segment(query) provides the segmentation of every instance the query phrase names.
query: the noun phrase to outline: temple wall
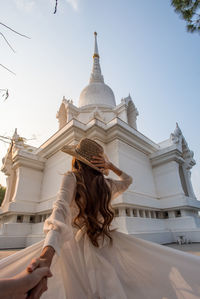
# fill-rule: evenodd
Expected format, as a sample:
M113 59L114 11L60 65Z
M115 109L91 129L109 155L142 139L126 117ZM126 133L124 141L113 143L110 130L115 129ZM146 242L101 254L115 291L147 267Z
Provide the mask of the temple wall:
M118 150L119 167L132 176L133 180L132 184L129 188L129 192L135 192L143 196L156 198L157 197L155 187L154 177L153 177L151 164L147 155L146 155L142 152L126 144L121 141L119 141Z
M12 198L12 201L16 202L21 201L26 201L26 203L35 203L39 202L41 185L42 179L42 173L41 171L26 167L22 166L16 169L16 174L17 178L16 181L16 185L14 194Z
M42 186L40 198L40 202L42 202L50 199L55 197L59 189L62 180L63 174L67 172L69 170L71 170L71 162L72 158L68 155L60 151L59 151L52 156L48 159L45 165L42 183Z
M176 161L172 161L170 162L169 162L153 168L153 172L155 180L156 188L158 196L160 199L173 196L179 194L184 196L184 192L181 184L179 172L179 165Z
M119 163L118 148L118 140L114 140L105 145L101 144L104 146L105 152L112 163L116 165L118 167L119 167ZM117 177L111 170L109 173L109 177L116 179L117 179ZM124 170L123 167L122 170Z
M166 162L162 165L152 166L152 159L145 152L157 150L153 146L147 145L143 139L138 143L128 138L130 133L128 128L126 132L121 122L120 124L119 133L116 133L116 124L111 122L111 128L113 124L113 130L104 130L104 123L96 121L88 127L81 124L79 129L75 125L71 141L78 139L86 135L100 143L105 149L105 151L111 161L118 167L133 177L133 182L127 191L114 200L112 202L116 217L114 221L115 226L119 227L122 232L126 233L159 243L164 243L176 241L185 232L189 233L188 238L196 243L200 241L198 234L200 226L200 219L194 211L200 209L200 203L193 198L185 195L181 181L179 166L178 162ZM12 197L14 201L9 202L0 219L0 248L23 247L34 243L44 238L43 231L43 224L46 218L50 215L53 204L55 201L62 179L64 173L71 169L71 163L72 157L60 151L56 152L61 138L57 135L57 140L52 139L52 144L47 144L47 149L43 151L43 158L32 159L30 163L26 159L26 166L15 167L16 173L15 191ZM109 176L110 178L119 179L111 170ZM131 138L139 138L134 133ZM64 139L70 135L66 132ZM9 216L4 212L9 211ZM37 165L32 161L38 161Z

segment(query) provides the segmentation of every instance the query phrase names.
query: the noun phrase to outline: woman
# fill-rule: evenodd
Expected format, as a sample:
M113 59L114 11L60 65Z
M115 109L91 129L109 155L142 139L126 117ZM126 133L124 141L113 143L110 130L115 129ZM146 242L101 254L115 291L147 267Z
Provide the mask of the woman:
M65 250L65 254L70 251L73 255L74 263L71 263L70 269L67 261L62 275L68 276L65 286L66 298L94 298L99 296L103 290L95 285L93 274L89 275L90 267L96 267L92 262L89 252L95 254L100 248L105 247L109 248L112 246L113 238L112 236L113 232L110 227L114 217L114 213L110 204L112 198L126 190L132 181L132 178L120 170L105 158L104 152L102 146L90 139L84 137L77 146L66 146L61 150L75 157L72 159L72 171L64 175L58 198L54 205L53 211L51 215L45 222L44 229L47 234L40 257L34 260L27 270L32 271L37 267L43 266L50 267L55 252L60 255L61 244L65 241L69 241L66 246L71 247ZM119 181L109 180L104 178L103 172L108 174L108 170L111 170L122 179ZM85 287L83 288L76 286L74 288L73 277L79 277ZM82 265L82 270L75 257L78 251L80 255L80 261ZM74 239L72 236L72 225L74 228ZM84 253L84 248L87 246L88 253ZM80 277L80 270L83 271Z
M114 215L110 204L111 200L126 190L132 182L132 178L112 164L105 156L103 149L99 144L87 138L83 138L76 147L65 146L62 150L73 157L72 171L65 174L51 216L45 221L44 230L47 234L44 242L40 242L20 252L23 260L19 263L15 262L19 256L13 256L13 260L4 261L4 265L0 264L0 270L11 276L11 265L15 272L21 267L28 264L28 257L36 257L28 267L28 271L33 271L38 267L50 267L54 278L49 278L47 291L43 294L42 298L73 299L165 299L173 299L177 298L184 299L200 298L200 258L196 256L117 232L111 225ZM111 169L118 176L120 180L105 179L104 175ZM34 299L40 284L31 291L28 298Z

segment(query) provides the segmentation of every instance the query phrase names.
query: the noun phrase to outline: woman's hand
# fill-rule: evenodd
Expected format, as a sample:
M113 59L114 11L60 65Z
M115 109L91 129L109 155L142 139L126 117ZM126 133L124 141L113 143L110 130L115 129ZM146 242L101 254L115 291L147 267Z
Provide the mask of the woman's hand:
M32 260L28 267L27 266L27 271L29 272L33 272L36 268L45 267L46 267L50 268L51 262L51 261L45 258L39 257L38 258L32 259Z
M93 160L91 160L91 164L92 163L102 171L102 173L108 175L110 169L111 170L117 175L121 177L122 171L118 168L111 162L109 160L105 153L104 154L97 156L93 156Z
M45 246L47 247L43 248L42 252L40 256L40 257L33 259L27 268L27 271L30 272L34 271L37 268L42 267L46 267L50 268L51 263L55 252L54 248L50 246Z
M111 163L105 153L103 154L102 154L98 156L93 156L93 160L91 160L91 163L95 165L94 166L98 167L103 174L108 175L110 167L111 167Z
M44 267L50 268L51 263L55 252L54 248L50 246L46 246L43 250L40 256L40 257L33 259L27 268L28 273L29 272L33 272L35 269L39 268ZM41 296L41 294L47 290L47 278L43 278L37 286L32 289L29 293L28 299L33 299L40 298L37 296Z

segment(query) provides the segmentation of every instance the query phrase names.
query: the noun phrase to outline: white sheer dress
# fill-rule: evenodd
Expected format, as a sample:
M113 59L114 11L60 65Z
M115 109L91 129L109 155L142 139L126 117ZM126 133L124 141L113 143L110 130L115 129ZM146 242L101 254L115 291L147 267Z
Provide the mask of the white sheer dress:
M51 216L45 221L44 228L46 235L45 239L0 261L0 277L10 277L20 272L29 264L31 259L40 255L42 248L48 245L52 246L56 251L51 268L53 275L48 281L48 290L43 294L41 298L56 299L195 299L200 298L200 257L147 241L115 231L112 232L113 246L109 245L108 238L100 242L100 247L96 248L92 244L83 230L77 230L71 227L71 220L77 212L77 208L75 204L74 198L76 190L76 180L75 176L71 171L64 175L64 176ZM127 189L132 182L132 178L123 172L119 180L106 179L112 191L112 198L114 198Z

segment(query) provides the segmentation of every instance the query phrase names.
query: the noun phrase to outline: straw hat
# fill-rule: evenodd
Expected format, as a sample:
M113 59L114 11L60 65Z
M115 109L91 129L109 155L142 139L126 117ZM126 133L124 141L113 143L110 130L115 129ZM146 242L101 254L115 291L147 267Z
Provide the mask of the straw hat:
M88 138L82 138L78 144L76 145L66 145L60 149L62 151L73 156L78 160L98 171L100 171L101 170L89 161L93 160L93 156L97 156L100 154L104 154L104 150L102 146L93 140L92 140Z

